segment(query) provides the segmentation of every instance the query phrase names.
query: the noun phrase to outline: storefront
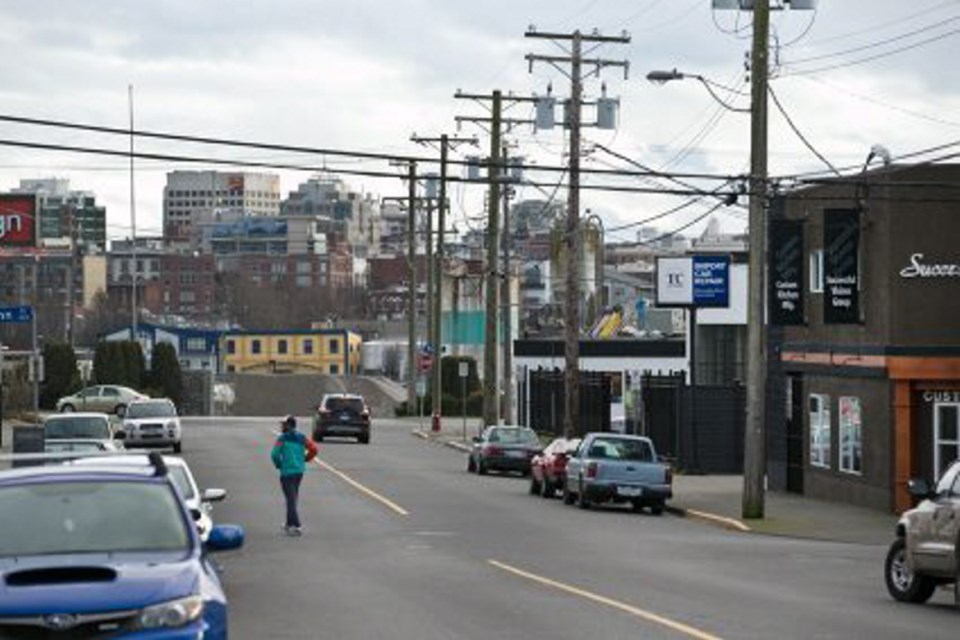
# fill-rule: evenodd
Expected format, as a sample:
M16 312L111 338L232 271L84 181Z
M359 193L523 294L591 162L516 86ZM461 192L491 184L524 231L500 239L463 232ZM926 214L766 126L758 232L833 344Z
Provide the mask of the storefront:
M783 340L775 352L784 378L774 381L786 388L787 410L770 412L779 423L771 426L772 486L812 496L898 511L911 506L905 483L911 476L934 478L960 455L960 183L960 166L955 164L883 169L852 180L792 193L771 223L770 321L783 327Z

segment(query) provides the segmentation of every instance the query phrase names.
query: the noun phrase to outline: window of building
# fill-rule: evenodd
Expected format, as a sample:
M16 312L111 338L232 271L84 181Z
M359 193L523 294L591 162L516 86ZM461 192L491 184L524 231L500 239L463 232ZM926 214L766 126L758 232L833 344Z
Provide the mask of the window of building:
M329 354L338 354L340 350L339 344L339 340L335 339L331 339L329 345Z
M308 338L303 340L303 353L308 355L313 354L314 350L313 349L314 345L313 343L313 339Z
M261 342L258 338L251 341L251 352L254 354L261 354Z
M206 340L203 338L196 337L192 338L188 338L186 341L186 347L187 351L194 352L202 352L206 350Z
M339 374L339 366L336 364L330 364L329 369L329 373L333 375Z
M830 400L828 395L811 394L809 399L810 449L810 462L812 466L830 468L831 442L831 429Z
M823 250L815 250L810 253L810 291L814 293L822 293L824 285L824 255Z
M226 341L226 345L227 353L230 354L235 354L236 352L236 344L234 340L228 340Z
M181 304L190 304L196 302L196 295L195 291L191 290L182 290L180 293L180 300Z
M309 275L297 275L296 278L296 286L302 288L306 288L312 286L312 277Z
M286 339L279 339L277 344L277 348L278 354L288 354L288 343Z
M862 439L861 416L861 405L858 397L839 397L839 412L840 459L839 464L841 471L856 474L862 473Z

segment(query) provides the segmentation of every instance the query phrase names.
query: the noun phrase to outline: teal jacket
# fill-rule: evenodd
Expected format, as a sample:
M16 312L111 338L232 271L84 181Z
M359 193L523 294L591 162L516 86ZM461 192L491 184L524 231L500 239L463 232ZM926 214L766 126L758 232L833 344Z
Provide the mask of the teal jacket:
M281 433L275 443L271 455L272 462L279 471L281 476L302 475L306 467L306 463L312 460L317 454L316 444L298 431L292 430Z

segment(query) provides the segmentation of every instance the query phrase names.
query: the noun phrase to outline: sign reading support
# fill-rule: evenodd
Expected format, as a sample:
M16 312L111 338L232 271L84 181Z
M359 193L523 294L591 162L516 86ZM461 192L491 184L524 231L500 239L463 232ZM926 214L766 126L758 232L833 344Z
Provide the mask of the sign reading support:
M33 307L29 306L12 306L8 307L0 307L0 323L28 323L33 321L34 317Z
M469 363L461 361L458 365L458 369L459 377L463 378L467 378L469 375Z
M658 258L656 280L657 285L656 296L657 306L666 307L729 307L730 260L728 256L694 256L692 257Z

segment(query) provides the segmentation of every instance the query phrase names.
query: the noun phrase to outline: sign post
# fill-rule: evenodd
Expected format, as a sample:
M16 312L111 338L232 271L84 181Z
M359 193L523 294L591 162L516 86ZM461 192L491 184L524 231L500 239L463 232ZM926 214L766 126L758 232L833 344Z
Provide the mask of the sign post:
M458 366L458 371L461 382L462 410L462 440L466 443L467 435L467 414L466 409L467 385L467 381L469 374L469 362L460 362Z
M417 377L416 384L416 394L418 398L419 429L423 430L423 399L426 393L426 380L422 375Z

